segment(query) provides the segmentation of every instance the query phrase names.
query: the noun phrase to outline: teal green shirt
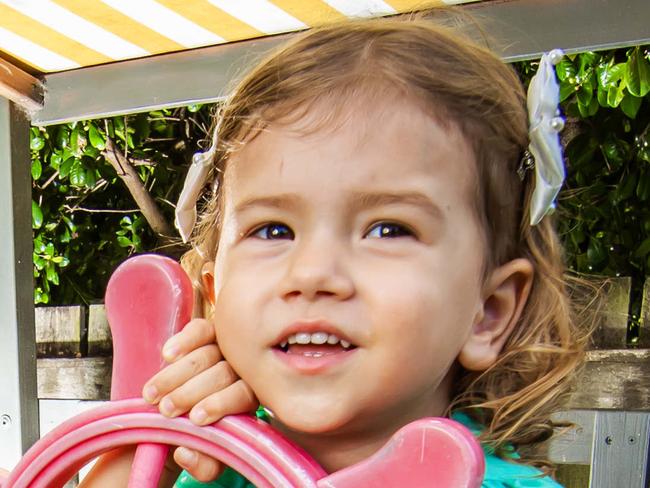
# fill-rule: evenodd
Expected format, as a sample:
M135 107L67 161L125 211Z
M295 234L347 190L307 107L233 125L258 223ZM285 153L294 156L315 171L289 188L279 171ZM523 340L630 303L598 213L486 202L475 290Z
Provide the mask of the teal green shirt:
M541 472L535 468L526 465L513 463L498 457L488 448L484 447L486 467L482 488L563 488L559 484L547 476L543 476ZM175 488L256 488L251 483L232 469L227 468L223 475L213 482L207 483L201 483L195 480L184 471L175 484ZM475 435L481 431L480 427L464 414L454 413L451 418L467 426ZM512 459L517 459L518 455L513 452Z

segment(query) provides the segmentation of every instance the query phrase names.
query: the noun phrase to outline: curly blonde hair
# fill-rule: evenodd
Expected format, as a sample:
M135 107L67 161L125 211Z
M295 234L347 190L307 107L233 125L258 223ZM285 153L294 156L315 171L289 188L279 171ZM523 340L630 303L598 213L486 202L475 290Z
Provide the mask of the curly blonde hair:
M502 454L507 445L526 446L547 438L555 429L549 413L556 411L581 360L586 336L576 325L564 273L562 250L550 218L546 218L538 225L530 227L528 208L532 192L531 175L523 180L516 174L523 152L529 143L525 94L516 73L492 52L427 19L377 19L368 21L353 21L304 32L262 61L238 85L220 108L217 151L211 180L220 183L231 155L268 124L297 119L310 112L310 108L326 99L332 112L322 124L329 124L346 111L359 94L382 96L389 92L405 95L444 126L456 125L473 148L477 165L476 208L488 247L484 273L519 256L529 259L536 268L531 293L522 315L496 363L485 372L459 371L450 409L462 409L486 427L480 439ZM182 259L190 274L198 278L202 263L215 257L219 234L221 202L218 192L208 195L193 240L195 248Z

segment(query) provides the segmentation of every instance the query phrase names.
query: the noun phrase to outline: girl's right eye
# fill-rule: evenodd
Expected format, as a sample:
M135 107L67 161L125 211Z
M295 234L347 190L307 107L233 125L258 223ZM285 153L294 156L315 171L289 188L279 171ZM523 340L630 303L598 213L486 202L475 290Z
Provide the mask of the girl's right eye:
M250 234L251 237L267 240L276 240L281 239L286 240L290 240L294 239L294 232L287 226L280 223L270 223L263 226L259 227Z

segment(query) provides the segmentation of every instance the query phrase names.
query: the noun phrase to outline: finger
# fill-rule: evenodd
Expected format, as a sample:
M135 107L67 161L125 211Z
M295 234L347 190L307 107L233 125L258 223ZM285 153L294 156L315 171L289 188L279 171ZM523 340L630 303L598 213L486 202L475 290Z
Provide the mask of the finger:
M175 462L189 473L192 477L201 482L206 483L214 480L220 475L224 468L220 462L199 452L184 447L180 447L175 450L173 455Z
M231 368L230 364L225 361L219 361L218 363L200 373L193 376L189 380L161 399L159 406L160 412L164 415L170 417L174 417L186 412L195 405L205 398L213 394L220 392L231 385L239 379L235 372Z
M148 402L154 404L160 401L162 397L176 389L197 375L219 362L222 358L220 350L216 344L209 344L211 345L202 346L190 352L172 364L165 367L155 375L144 385L142 393L144 399Z
M243 380L239 379L231 385L218 392L212 394L207 397L195 405L190 412L189 417L192 422L198 425L205 425L213 423L227 415L243 413L254 411L258 407L259 403L250 387Z
M184 356L194 350L202 346L216 343L216 338L213 323L206 319L200 318L196 318L187 323L183 329L165 342L162 351L163 358L169 363L173 362Z

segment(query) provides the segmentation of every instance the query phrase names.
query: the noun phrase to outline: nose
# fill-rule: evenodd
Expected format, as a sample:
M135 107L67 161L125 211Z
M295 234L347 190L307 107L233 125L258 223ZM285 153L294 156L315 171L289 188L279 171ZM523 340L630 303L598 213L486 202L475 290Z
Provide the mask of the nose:
M281 295L286 299L301 297L310 302L320 298L328 297L340 300L345 300L354 294L355 288L346 263L349 262L344 245L334 242L330 239L314 236L311 239L296 243L288 258L288 264L281 283Z

